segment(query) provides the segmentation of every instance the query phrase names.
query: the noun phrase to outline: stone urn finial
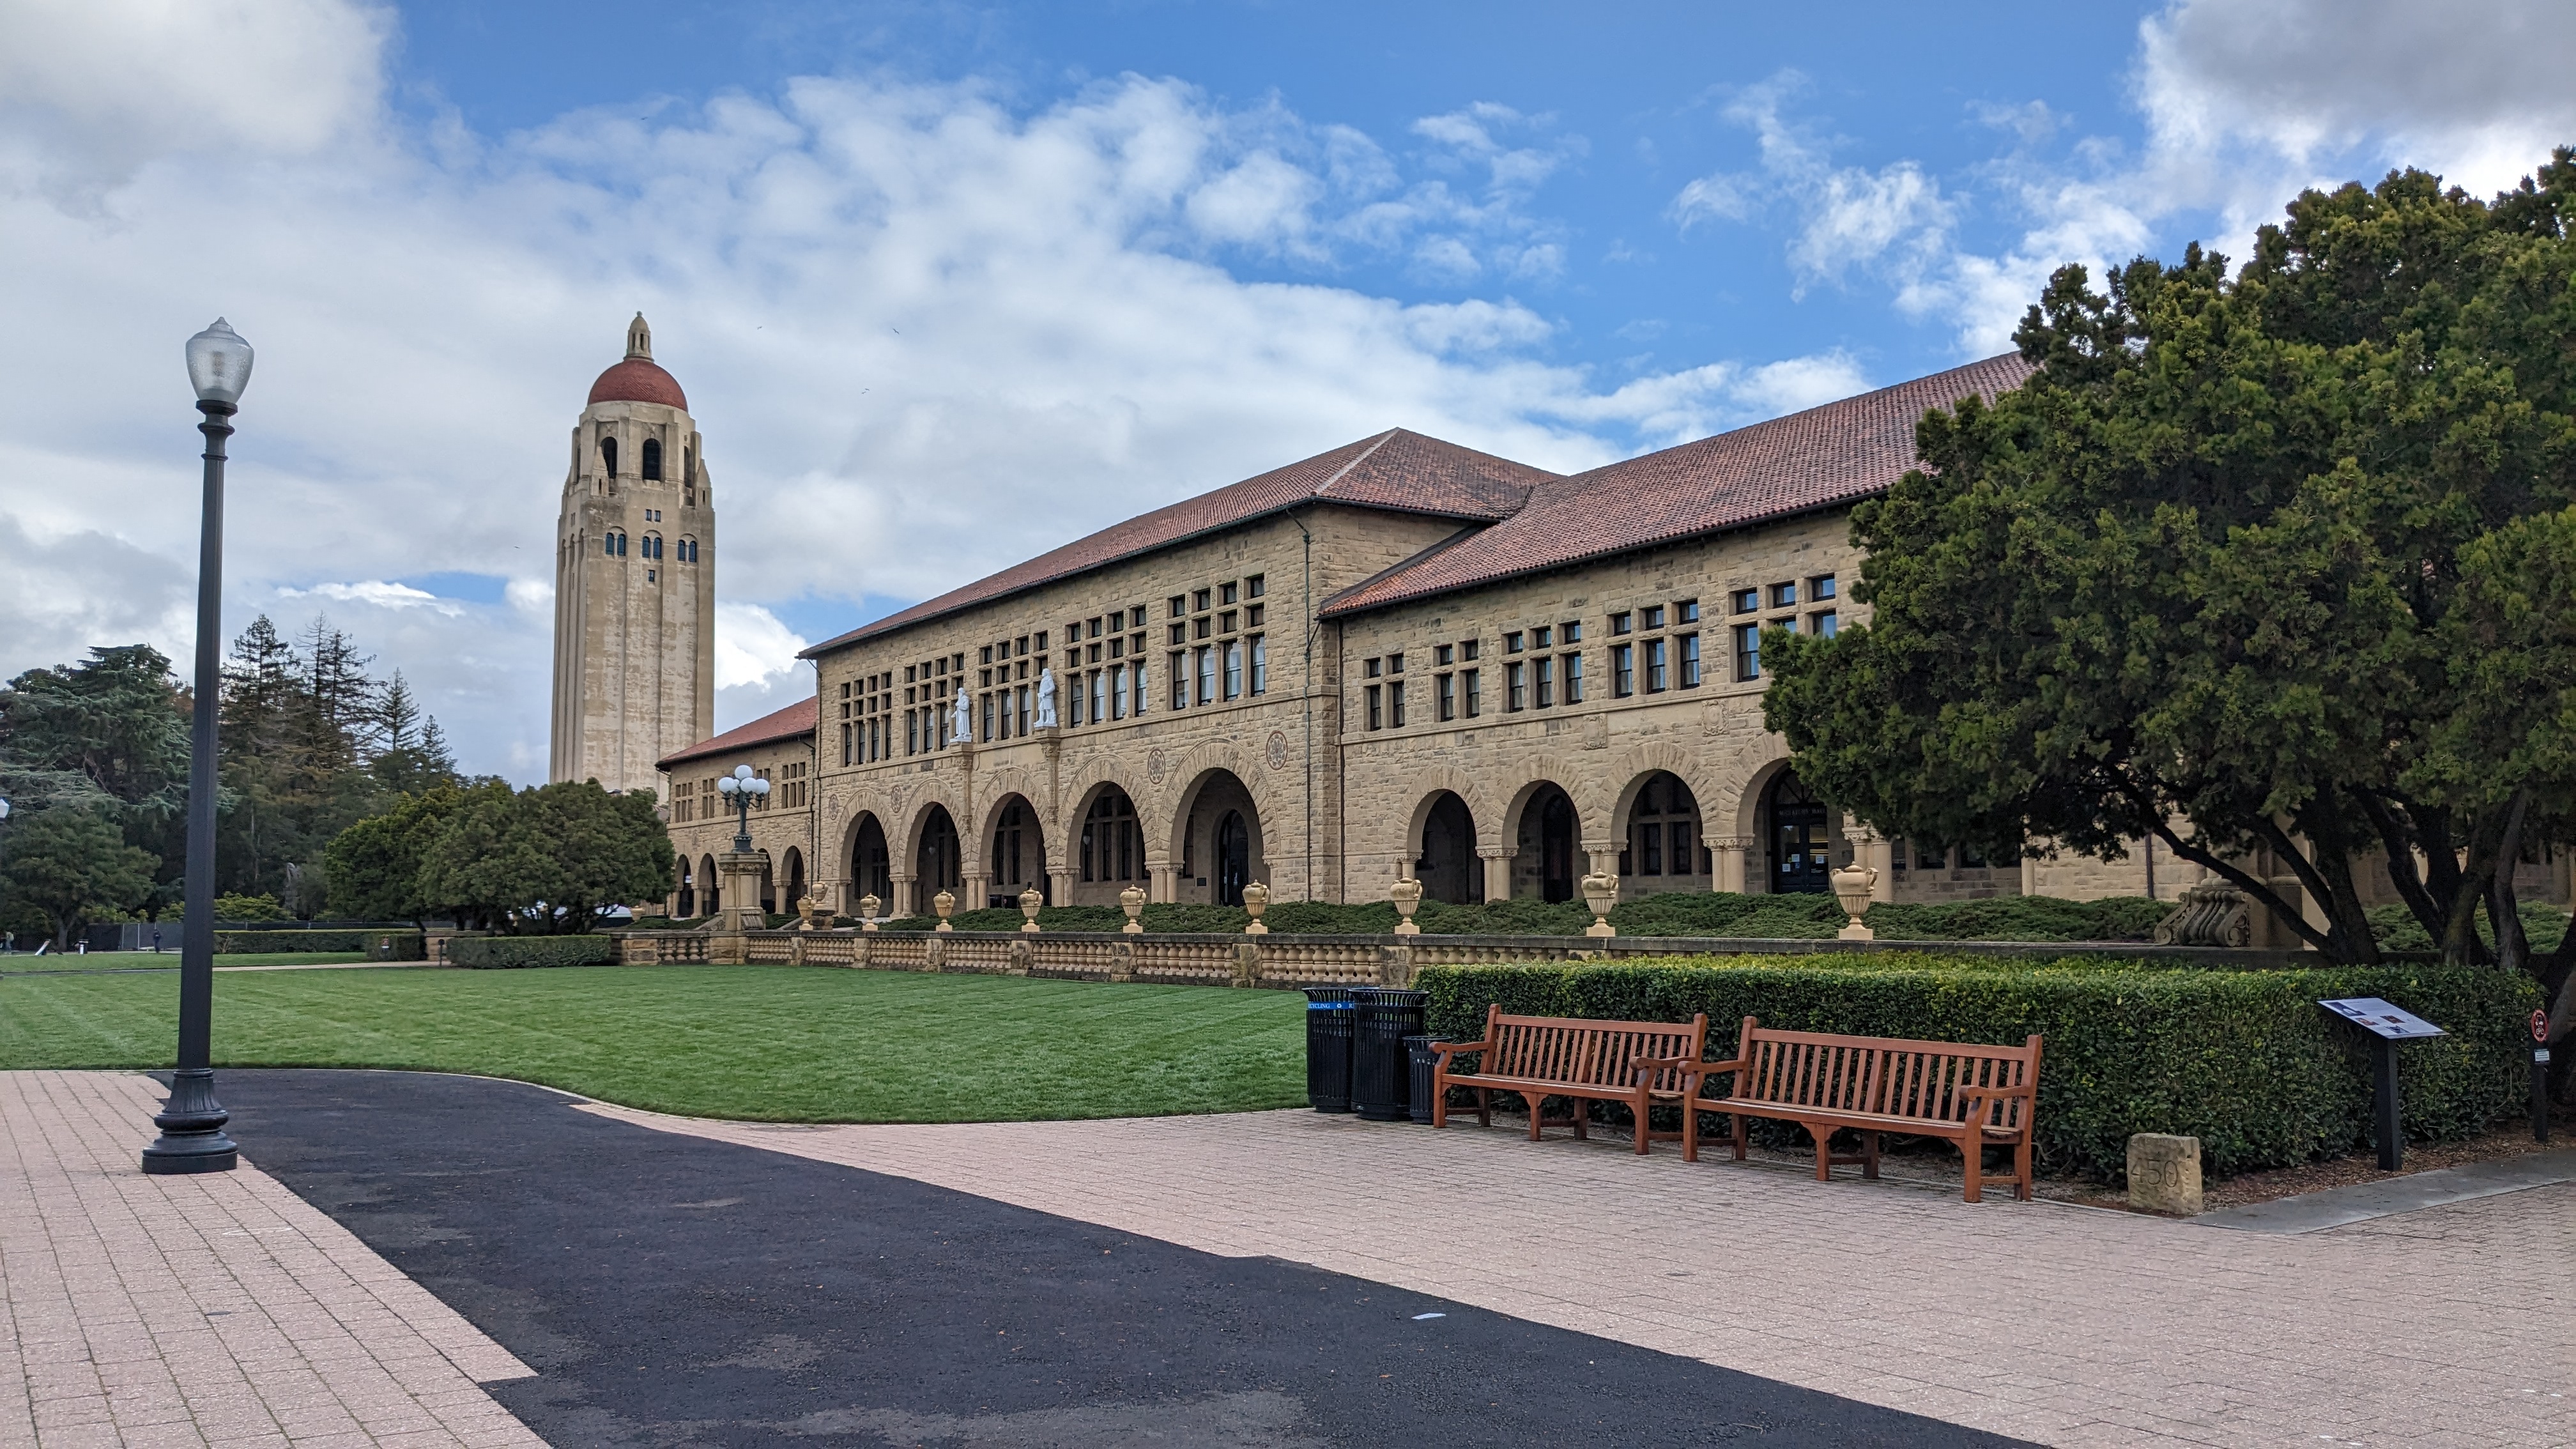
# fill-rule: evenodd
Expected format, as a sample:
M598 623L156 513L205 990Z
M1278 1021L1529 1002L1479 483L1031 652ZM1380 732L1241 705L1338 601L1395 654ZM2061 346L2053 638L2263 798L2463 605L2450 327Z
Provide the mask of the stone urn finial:
M1420 935L1420 927L1412 919L1423 898L1423 888L1418 879L1405 876L1397 879L1390 885L1389 896L1399 915L1399 919L1392 932L1401 936Z
M1121 929L1124 934L1141 934L1144 928L1141 924L1141 912L1146 902L1146 893L1138 887L1131 885L1120 892L1119 902L1128 919Z
M814 929L814 917L815 903L813 895L809 892L797 898L796 907L799 918L798 931L809 932Z
M1250 918L1244 932L1249 935L1261 935L1269 933L1269 929L1260 919L1270 902L1270 892L1266 884L1254 880L1243 888L1243 905Z
M1831 882L1834 894L1848 918L1847 924L1838 932L1838 939L1853 941L1874 941L1874 933L1861 919L1869 907L1878 872L1872 867L1855 865L1831 871Z
M942 890L933 897L933 906L938 919L934 929L938 932L951 932L953 928L949 919L955 907L956 896L948 890Z
M1020 929L1023 933L1038 933L1041 929L1035 920L1044 900L1037 889L1031 887L1024 890L1016 900L1025 921Z
M1620 888L1617 877L1605 873L1593 872L1581 878L1580 889L1595 919L1585 932L1588 937L1607 938L1616 936L1616 929L1605 918L1616 903Z
M862 896L858 903L861 914L861 931L866 932L874 932L878 930L878 918L883 902L872 894Z

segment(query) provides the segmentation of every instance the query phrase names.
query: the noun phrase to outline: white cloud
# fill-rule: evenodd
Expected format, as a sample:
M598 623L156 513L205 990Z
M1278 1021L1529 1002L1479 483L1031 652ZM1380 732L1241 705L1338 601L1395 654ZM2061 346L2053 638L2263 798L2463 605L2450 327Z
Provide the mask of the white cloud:
M2304 187L2375 181L2389 168L2413 165L2480 194L2505 189L2576 135L2576 88L2567 83L2567 60L2576 54L2576 6L2550 0L2177 0L2143 22L2131 88L2145 134L2136 147L2099 134L2078 139L2057 159L2037 151L2067 129L2067 118L2041 102L1970 104L1970 116L2013 136L2012 148L1961 177L1941 178L1909 159L1871 169L1833 165L1824 146L1788 113L1803 84L1793 71L1739 93L1723 114L1758 137L1760 169L1699 177L1678 190L1668 210L1677 227L1756 220L1781 207L1796 218L1787 253L1802 285L1866 275L1885 285L1899 311L1952 326L1964 356L1998 352L2052 270L2071 261L2102 270L2153 248L2177 225L2233 256ZM1972 202L2002 224L2000 244L1963 241L1963 218Z
M1576 469L1770 406L1764 370L1735 363L1602 389L1584 371L1534 360L1553 324L1504 295L1411 306L1334 285L1242 281L1222 264L1234 254L1288 255L1325 272L1352 257L1439 254L1463 277L1546 279L1562 259L1529 194L1580 142L1496 106L1430 119L1401 161L1347 127L1310 126L1274 108L1226 112L1183 84L1124 77L1036 111L1012 111L982 87L807 76L766 95L580 112L506 138L473 135L451 117L416 133L381 108L385 12L335 0L95 0L1 9L0 218L0 388L14 403L0 446L0 577L0 673L77 657L89 644L145 639L184 659L196 530L196 438L178 348L220 312L260 350L232 447L225 628L326 603L387 671L400 666L453 734L469 767L531 776L546 759L553 533L568 427L641 308L704 433L721 518L712 559L726 603L721 726L797 687L773 606L802 598L918 599L1130 514L1398 424L1546 466ZM500 603L418 598L446 571L506 579ZM242 93L201 94L180 59L205 43ZM130 44L138 79L107 73Z

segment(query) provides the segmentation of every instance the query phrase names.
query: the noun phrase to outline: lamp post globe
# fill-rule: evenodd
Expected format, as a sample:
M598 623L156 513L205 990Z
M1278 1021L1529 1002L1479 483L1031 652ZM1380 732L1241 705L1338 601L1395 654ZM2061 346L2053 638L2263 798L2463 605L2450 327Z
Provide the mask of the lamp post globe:
M185 361L202 419L198 427L204 438L199 582L184 888L184 916L176 1067L169 1098L154 1120L161 1133L142 1153L142 1170L156 1175L228 1171L237 1165L237 1146L223 1131L230 1117L215 1096L210 1046L217 771L217 710L221 685L219 657L223 495L226 438L252 369L254 349L220 317L185 343Z

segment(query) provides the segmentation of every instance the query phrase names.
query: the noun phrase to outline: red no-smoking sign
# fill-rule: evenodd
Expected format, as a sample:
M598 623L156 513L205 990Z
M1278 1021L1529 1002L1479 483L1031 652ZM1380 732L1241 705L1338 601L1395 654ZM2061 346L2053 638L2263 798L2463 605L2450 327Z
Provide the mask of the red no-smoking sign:
M2536 1042L2546 1043L2549 1038L2549 1013L2544 1009L2533 1011L2530 1020L2530 1032Z

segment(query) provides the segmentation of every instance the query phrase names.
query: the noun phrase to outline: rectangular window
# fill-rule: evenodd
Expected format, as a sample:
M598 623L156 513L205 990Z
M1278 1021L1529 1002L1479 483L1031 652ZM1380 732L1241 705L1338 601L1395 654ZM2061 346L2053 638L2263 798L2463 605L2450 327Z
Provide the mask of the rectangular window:
M1646 692L1662 692L1668 687L1667 668L1667 640L1657 638L1645 642L1643 646L1646 660Z
M1759 625L1747 624L1734 627L1735 668L1734 677L1737 682L1753 681L1759 677Z
M1434 666L1439 667L1449 667L1454 661L1454 645L1443 644L1434 647Z
M1563 696L1564 703L1571 705L1582 703L1585 696L1583 665L1583 656L1579 653L1561 655Z
M1471 719L1479 717L1481 713L1481 687L1479 670L1470 669L1463 672L1464 716Z
M1104 620L1100 617L1096 616L1087 621L1086 627L1087 631L1086 638L1097 639L1102 636Z
M989 692L982 694L979 698L981 717L981 738L988 744L996 739L996 720L992 696Z
M1109 716L1113 720L1126 718L1127 708L1126 669L1124 665L1114 665L1107 671Z
M1519 631L1507 631L1503 637L1504 646L1507 653L1519 653L1524 651L1524 634Z
M1442 723L1456 719L1455 679L1453 675L1447 673L1435 674L1435 705L1436 719Z
M1617 698L1630 697L1635 691L1633 645L1621 644L1612 646L1611 653L1613 677L1613 696Z
M1655 630L1665 627L1665 609L1661 604L1644 608L1640 627L1647 630Z
M1815 576L1809 580L1809 597L1812 602L1824 602L1833 600L1837 597L1835 576L1831 575Z
M1210 646L1200 646L1194 651L1197 680L1196 703L1203 705L1214 701L1217 662Z
M1253 575L1246 582L1246 597L1256 599L1265 597L1265 575Z
M1837 614L1833 611L1824 611L1811 616L1811 625L1810 632L1821 637L1835 637L1837 630Z
M1694 633L1677 637L1677 648L1679 659L1679 687L1694 688L1700 683L1702 674L1701 637Z
M1254 629L1263 625L1266 615L1266 606L1255 604L1247 607L1245 611L1245 627Z
M1757 590L1751 589L1734 590L1730 595L1730 607L1732 612L1739 613L1755 612L1759 607L1759 595Z
M1022 685L1017 687L1015 695L1015 711L1016 733L1022 737L1030 732L1030 690L1028 686Z
M1391 675L1403 672L1405 656L1401 653L1395 653L1386 656L1386 664L1387 672Z
M1175 710L1185 709L1188 704L1188 675L1186 667L1186 654L1172 651L1167 657L1170 707Z
M1187 624L1175 622L1167 627L1167 643L1175 645L1185 643L1187 636Z
M1406 723L1406 685L1404 681L1397 680L1388 683L1390 726L1394 728L1403 728Z
M1248 644L1250 656L1250 694L1256 696L1265 695L1267 678L1266 659L1266 636L1255 635L1250 637Z
M1625 611L1610 614L1610 631L1615 636L1623 636L1633 632L1633 615Z
M1798 588L1795 582L1774 583L1770 590L1772 608L1781 608L1793 606L1798 602Z
M1123 637L1113 637L1108 641L1107 648L1108 657L1113 660L1123 658L1125 641Z
M1552 659L1541 657L1531 664L1534 708L1551 708L1554 703L1554 663Z
M1692 624L1700 621L1699 603L1695 600L1678 601L1674 606L1674 623L1679 624Z
M991 646L982 646L979 655L979 664L989 666L993 661L993 651Z
M1660 822L1642 822L1637 827L1638 838L1637 855L1640 874L1658 876L1664 874L1664 833Z
M1064 721L1067 726L1078 726L1084 723L1084 701L1083 678L1079 672L1068 673L1066 694Z
M989 668L979 669L978 689L989 689L993 682L993 671Z
M1573 645L1582 642L1582 626L1580 621L1569 620L1560 625L1560 639L1564 645Z
M1174 595L1169 598L1168 603L1169 617L1176 619L1183 617L1187 612L1184 595Z
M1367 678L1378 678L1382 671L1383 659L1374 657L1363 661L1363 675Z
M1224 605L1231 605L1238 602L1238 585L1232 581L1220 586L1220 592L1219 602Z
M1223 696L1227 701L1241 697L1243 689L1243 665L1241 642L1229 640L1222 646L1223 660Z
M841 752L841 764L846 767L854 764L853 733L852 726L846 723L840 726Z
M1372 684L1364 687L1365 707L1365 727L1372 732L1383 728L1383 718L1382 685Z
M1134 714L1141 717L1146 713L1148 701L1148 676L1145 664L1140 660L1133 667L1131 685L1132 708Z
M1236 632L1237 622L1237 612L1229 610L1218 614L1216 628L1219 634L1230 634Z
M1192 612L1203 611L1211 607L1211 590L1203 588L1194 591L1192 605Z
M1212 617L1203 615L1193 620L1192 631L1192 637L1202 639L1210 638L1212 622Z
M1094 670L1088 675L1091 705L1090 716L1094 723L1102 722L1106 717L1106 675L1101 671Z
M1529 631L1529 647L1535 650L1545 650L1553 647L1553 632L1550 627L1542 626Z
M1516 661L1505 664L1506 694L1506 712L1518 712L1527 709L1526 664Z
M1041 631L1036 634L1034 641L1034 651L1043 656L1049 649L1048 635L1046 631Z

